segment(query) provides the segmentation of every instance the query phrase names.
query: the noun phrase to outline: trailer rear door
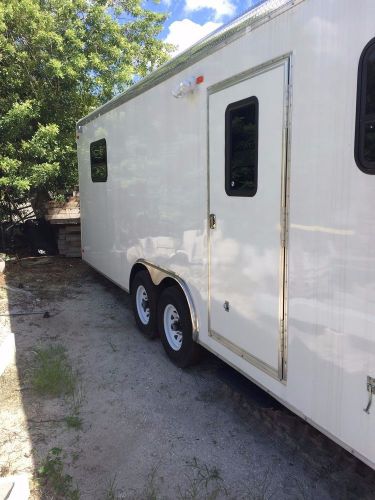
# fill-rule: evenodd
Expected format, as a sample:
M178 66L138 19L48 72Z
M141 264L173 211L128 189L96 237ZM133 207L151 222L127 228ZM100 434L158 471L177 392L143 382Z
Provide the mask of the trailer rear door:
M283 378L284 356L285 252L286 160L289 61L285 59L271 65L216 85L209 89L209 187L210 231L210 288L209 335L233 352L276 378Z

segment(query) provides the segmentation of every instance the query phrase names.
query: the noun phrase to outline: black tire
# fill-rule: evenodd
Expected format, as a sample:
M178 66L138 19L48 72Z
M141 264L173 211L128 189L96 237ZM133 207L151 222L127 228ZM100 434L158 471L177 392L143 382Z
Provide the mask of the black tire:
M139 329L147 338L152 339L158 336L157 325L157 299L156 288L152 282L148 272L144 270L137 272L132 282L131 289L131 298L134 316L137 325ZM145 304L139 305L139 297L137 301L137 291L141 294L142 290L142 286L147 296ZM147 323L145 316L147 316L147 308L149 310ZM143 312L138 310L138 306L143 308Z
M158 330L160 334L162 343L168 357L180 368L185 368L198 362L201 355L201 347L192 339L192 323L189 308L183 293L178 287L169 287L164 290L161 295L158 302ZM164 325L164 313L168 319L168 311L173 311L172 306L177 313L178 320L175 321L176 327L176 332L169 330L169 337ZM174 332L176 334L173 339ZM171 345L174 344L174 349Z

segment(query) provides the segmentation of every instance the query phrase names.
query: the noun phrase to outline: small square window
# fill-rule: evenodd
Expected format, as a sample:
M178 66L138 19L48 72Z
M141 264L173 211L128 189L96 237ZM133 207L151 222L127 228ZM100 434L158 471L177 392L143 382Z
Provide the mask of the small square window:
M373 39L365 48L361 56L359 64L358 75L357 115L356 124L355 151L355 159L359 168L364 172L368 174L375 174L375 39Z
M93 182L107 182L107 154L106 141L105 139L101 139L90 144L90 152L91 174L91 178Z
M258 172L258 100L255 96L231 104L227 107L225 117L225 189L228 196L254 197L257 191Z

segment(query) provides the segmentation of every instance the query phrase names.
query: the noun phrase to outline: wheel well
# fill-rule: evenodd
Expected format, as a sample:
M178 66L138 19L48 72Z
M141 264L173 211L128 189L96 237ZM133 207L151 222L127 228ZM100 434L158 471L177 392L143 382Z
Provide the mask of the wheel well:
M162 280L159 284L155 286L158 295L160 295L163 290L169 287L174 286L180 288L182 292L183 291L179 283L174 279L170 277L166 277L162 279ZM132 283L136 274L140 271L147 271L150 275L149 271L145 265L141 263L136 263L133 267L131 271L129 282L129 290L131 293ZM152 279L151 274L150 277Z
M160 295L162 291L169 287L170 287L174 286L180 288L182 292L183 291L180 286L178 282L172 278L168 277L165 277L157 287L158 293Z
M129 290L131 293L132 289L132 285L135 275L140 271L144 270L148 272L148 270L146 266L142 264L138 263L134 265L131 271L131 272L129 280Z
M189 307L191 317L193 326L193 336L194 340L198 340L199 328L198 319L195 310L194 305L189 293L188 288L184 289L184 287L178 280L170 276L165 276L158 285L155 286L156 294L158 299L160 295L166 288L174 286L181 290ZM132 268L129 280L129 288L130 294L132 291L132 283L136 274L140 271L147 271L152 281L152 276L147 266L141 262L137 262Z

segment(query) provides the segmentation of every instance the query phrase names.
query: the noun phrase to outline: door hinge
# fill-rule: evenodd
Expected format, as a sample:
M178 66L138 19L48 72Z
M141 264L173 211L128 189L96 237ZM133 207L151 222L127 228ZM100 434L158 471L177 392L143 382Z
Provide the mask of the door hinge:
M289 120L290 108L292 93L292 86L289 82L285 90L284 97L284 101L283 126L286 131L289 129Z
M285 208L284 208L281 213L280 230L280 235L282 249L286 247L287 239L287 228L286 213Z
M214 214L210 214L209 217L209 223L210 229L216 229L216 215Z
M280 327L282 338L284 337L284 331L285 323L284 319L280 319Z

